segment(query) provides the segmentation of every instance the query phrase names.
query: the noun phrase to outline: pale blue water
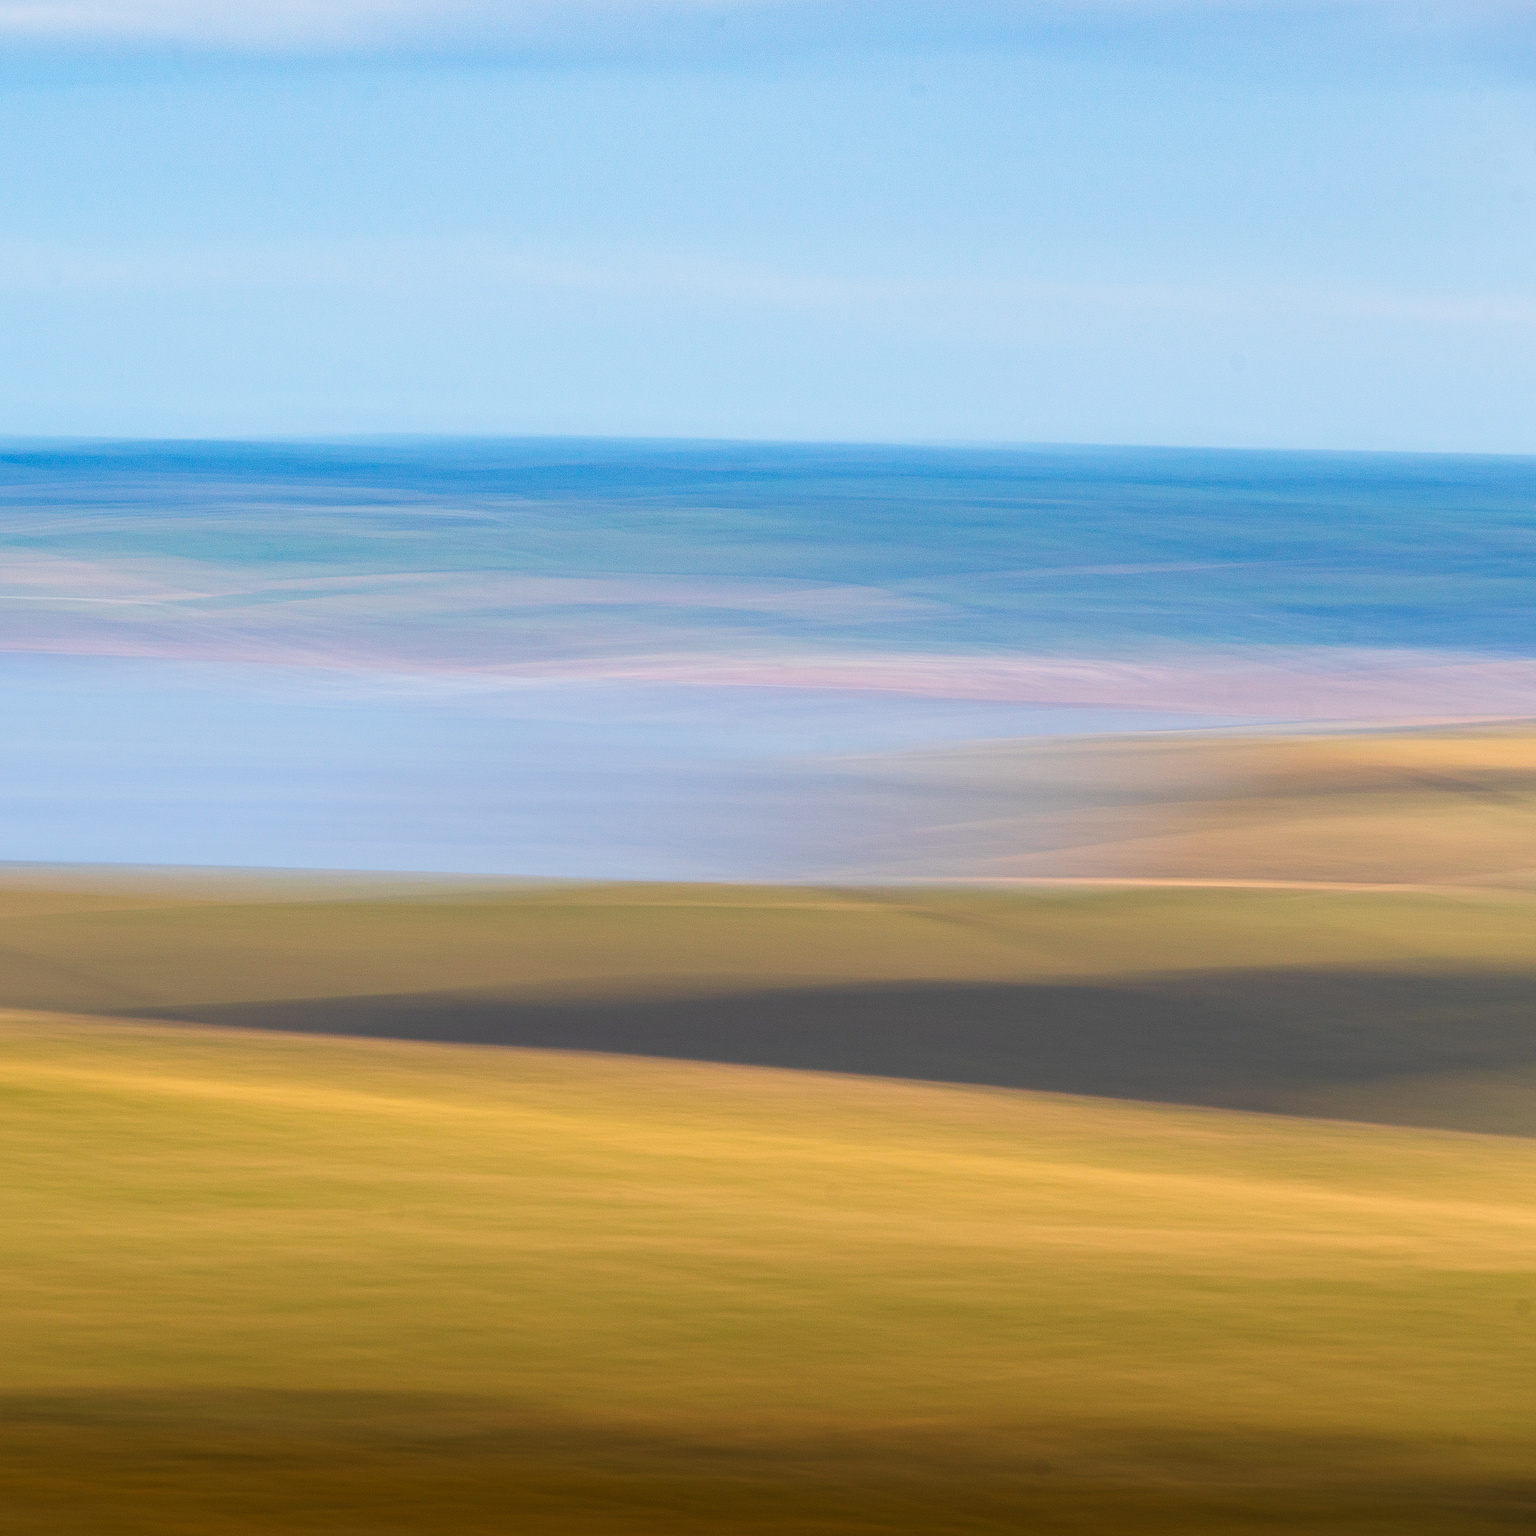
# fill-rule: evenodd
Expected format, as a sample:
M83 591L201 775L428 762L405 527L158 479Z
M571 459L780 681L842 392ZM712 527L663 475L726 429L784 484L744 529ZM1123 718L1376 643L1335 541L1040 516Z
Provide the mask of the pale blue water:
M861 813L845 767L818 778L817 760L994 737L1318 718L1352 711L1308 679L1407 660L1406 694L1430 713L1461 713L1466 684L1417 680L1438 655L1471 668L1465 713L1521 713L1524 659L1536 655L1536 460L1108 449L966 450L699 444L390 441L358 444L14 444L0 454L0 859L241 864L678 878L783 877L842 869L835 847ZM1204 688L1234 658L1283 656L1283 686ZM1033 659L1084 667L1085 683L996 682L984 669ZM1148 659L1173 670L1147 681L1099 671ZM817 673L830 662L869 667L870 686ZM749 686L720 676L721 663L754 667Z

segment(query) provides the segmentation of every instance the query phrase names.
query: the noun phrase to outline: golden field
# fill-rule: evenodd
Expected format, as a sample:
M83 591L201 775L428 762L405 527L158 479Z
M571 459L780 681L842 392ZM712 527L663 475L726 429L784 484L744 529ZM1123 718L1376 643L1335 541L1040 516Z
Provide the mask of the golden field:
M849 762L848 772L864 791L901 807L899 835L873 839L865 853L871 868L896 877L1123 877L1536 887L1536 730L1521 722L1364 732L1251 735L1173 732L1113 739L1041 739L932 750Z
M1505 730L1358 738L1110 744L1065 822L1057 850L1119 847L1112 875L1195 885L582 886L13 869L0 879L0 1071L4 1279L0 1528L21 1533L709 1532L1454 1533L1528 1529L1536 1511L1536 907L1528 735ZM1014 858L1004 817L983 821L996 859Z
M9 1530L56 1531L1461 1531L1512 1529L1536 1513L1530 1382L1536 1362L1536 1142L759 1069L561 1053L190 1030L12 1013L4 1024L7 1282L4 1400Z

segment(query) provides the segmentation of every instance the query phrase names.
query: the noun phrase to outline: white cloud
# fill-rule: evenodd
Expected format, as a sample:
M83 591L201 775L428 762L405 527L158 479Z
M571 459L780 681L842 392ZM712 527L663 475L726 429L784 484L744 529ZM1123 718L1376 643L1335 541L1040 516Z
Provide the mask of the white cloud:
M1536 16L1531 0L0 0L0 39L15 43L156 46L234 51L353 50L486 47L522 52L609 53L641 45L646 51L724 47L737 43L813 45L830 42L1029 39L1081 32L1148 37L1161 31L1230 33L1249 29L1303 31L1440 38L1529 31Z
M666 16L681 21L753 4L753 0L509 0L285 0L0 0L0 36L46 40L101 40L243 48L307 46L338 47L475 38L534 42L605 25L625 26Z
M393 302L452 297L473 305L497 297L539 307L568 298L671 314L797 318L1004 348L1097 331L1149 325L1235 331L1352 326L1502 335L1536 330L1536 291L1529 289L1444 289L1346 283L1066 281L1016 277L883 276L775 267L680 251L636 249L583 251L460 244L366 242L110 251L0 241L0 294L337 292Z

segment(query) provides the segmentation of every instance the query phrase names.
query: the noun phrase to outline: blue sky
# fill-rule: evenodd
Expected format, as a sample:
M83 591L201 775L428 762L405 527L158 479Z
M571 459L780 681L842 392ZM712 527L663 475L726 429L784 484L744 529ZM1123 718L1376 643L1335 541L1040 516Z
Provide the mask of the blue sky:
M1536 6L1521 4L1062 3L425 4L0 0L0 434L230 436L419 432L951 441L1106 442L1536 452Z

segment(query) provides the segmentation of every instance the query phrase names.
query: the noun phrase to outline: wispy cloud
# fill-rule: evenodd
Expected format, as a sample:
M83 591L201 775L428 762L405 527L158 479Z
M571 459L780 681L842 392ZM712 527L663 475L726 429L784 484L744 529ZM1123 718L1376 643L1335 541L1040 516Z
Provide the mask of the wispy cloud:
M604 22L621 24L666 15L680 20L732 7L733 0L525 0L521 3L486 3L482 0L12 0L0 6L0 33L13 37L48 39L103 39L229 47L351 46L471 36L527 41L544 40Z
M418 296L438 291L528 299L565 296L672 306L691 312L734 310L846 322L886 330L1006 346L1055 335L1079 335L1096 325L1297 326L1373 325L1500 331L1536 328L1536 290L1449 291L1376 283L1059 281L1021 277L884 275L788 269L685 251L653 250L570 251L472 244L390 243L225 247L109 251L0 242L0 291L209 291L334 289L364 294Z
M0 0L0 38L16 42L158 46L224 51L328 51L486 48L552 54L610 54L639 46L649 52L744 42L800 45L910 42L1023 42L1119 33L1144 38L1299 28L1388 38L1451 39L1531 30L1533 10L1526 0L945 0L578 0L103 0Z

